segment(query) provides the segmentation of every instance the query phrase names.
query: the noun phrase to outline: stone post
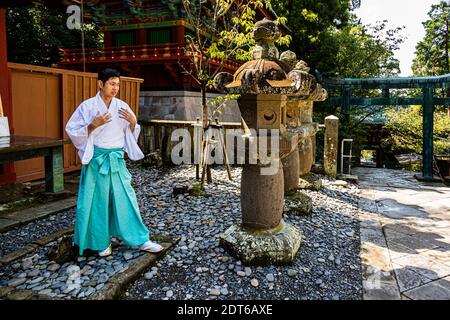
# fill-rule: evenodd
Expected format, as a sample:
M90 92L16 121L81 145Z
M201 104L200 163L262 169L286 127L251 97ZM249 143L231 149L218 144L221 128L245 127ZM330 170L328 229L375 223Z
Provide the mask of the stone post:
M299 185L299 154L298 145L293 149L295 150L282 160L284 180L284 192L296 189Z
M298 184L298 156L296 134L290 134L286 132L285 136L280 136L280 150L268 150L276 164L277 170L271 174L263 174L261 169L268 166L259 161L255 164L247 164L243 165L241 180L241 196L242 224L230 226L220 237L220 244L232 254L239 258L246 265L290 264L294 260L301 243L301 232L296 228L282 220L284 201L284 172L282 163L283 153L288 158L291 153L295 155L286 163L290 164ZM286 96L279 94L242 94L238 101L242 116L248 126L256 130L258 140L262 138L259 133L260 129L270 130L275 129L283 132L283 114L286 103Z
M325 118L325 131L324 154L324 168L325 174L329 176L336 177L337 173L337 168L338 146L338 136L339 120L335 115L331 115Z

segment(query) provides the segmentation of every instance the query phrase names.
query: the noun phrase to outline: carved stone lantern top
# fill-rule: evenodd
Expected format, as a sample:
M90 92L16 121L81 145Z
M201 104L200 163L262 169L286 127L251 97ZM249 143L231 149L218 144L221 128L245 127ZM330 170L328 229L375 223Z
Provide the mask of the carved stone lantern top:
M245 63L236 71L234 75L226 72L219 73L214 79L214 87L219 91L223 93L254 94L275 94L296 95L301 96L305 99L308 99L310 95L321 100L326 98L326 91L317 84L316 78L308 73L309 69L305 62L297 60L295 53L291 51L283 52L280 57L278 50L275 46L275 41L278 40L281 34L276 23L265 18L255 24L253 34L256 44L252 52L252 60ZM318 88L320 92L316 92Z

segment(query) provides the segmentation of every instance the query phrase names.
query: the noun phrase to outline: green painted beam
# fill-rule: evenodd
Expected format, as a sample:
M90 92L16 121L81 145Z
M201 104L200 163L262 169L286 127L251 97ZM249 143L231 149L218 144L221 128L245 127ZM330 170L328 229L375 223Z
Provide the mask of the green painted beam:
M63 151L63 147L62 146L58 147L53 147L49 155L45 157L45 173L46 191L54 193L60 192L64 190L64 172Z
M430 77L402 77L380 78L335 78L337 79L329 78L324 78L320 80L321 85L327 89L329 89L349 87L353 89L384 89L421 88L426 85L427 87L436 88L450 88L450 74L445 75Z
M405 106L414 105L423 105L423 98L398 98L394 97L388 98L372 98L354 97L350 97L350 105L363 106L384 105L389 106L401 105ZM342 105L342 97L331 97L319 104L326 106ZM433 98L433 105L450 105L450 98Z

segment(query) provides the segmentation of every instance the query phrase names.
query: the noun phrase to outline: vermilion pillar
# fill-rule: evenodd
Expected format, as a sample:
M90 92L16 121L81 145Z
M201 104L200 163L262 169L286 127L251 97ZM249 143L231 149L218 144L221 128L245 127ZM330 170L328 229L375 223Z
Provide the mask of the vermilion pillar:
M7 59L7 51L6 28L6 9L0 7L0 90L3 106L5 116L8 117L9 126L11 134L13 133L12 109L11 96L11 90L10 73L8 68ZM9 164L0 165L0 184L4 184L11 183L15 182L16 176L14 171L14 167L13 163Z

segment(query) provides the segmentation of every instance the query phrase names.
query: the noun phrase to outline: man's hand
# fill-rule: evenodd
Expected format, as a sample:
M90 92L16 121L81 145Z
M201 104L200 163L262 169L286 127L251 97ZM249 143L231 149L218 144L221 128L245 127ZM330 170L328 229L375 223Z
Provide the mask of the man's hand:
M99 127L111 121L112 121L112 117L110 113L109 112L105 113L106 114L96 116L93 121L89 124L88 129L88 135L94 130Z
M119 111L119 117L124 119L128 121L130 124L131 133L132 132L134 132L135 126L137 121L136 120L136 119L131 112L124 108L120 108Z

